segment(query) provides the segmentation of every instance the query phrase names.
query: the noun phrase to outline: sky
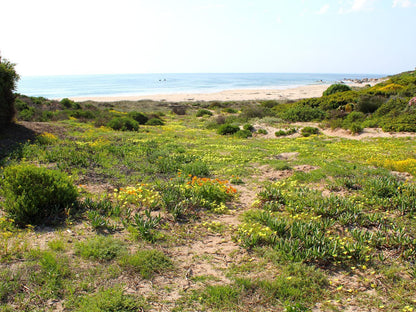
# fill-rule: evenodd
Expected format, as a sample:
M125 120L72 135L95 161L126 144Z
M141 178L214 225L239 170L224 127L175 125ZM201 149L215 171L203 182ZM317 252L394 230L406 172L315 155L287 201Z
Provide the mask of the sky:
M17 65L16 69L21 76L85 74L148 73L247 73L251 72L296 73L351 73L392 74L414 69L416 65L416 0L150 0L2 0L0 24L0 54Z

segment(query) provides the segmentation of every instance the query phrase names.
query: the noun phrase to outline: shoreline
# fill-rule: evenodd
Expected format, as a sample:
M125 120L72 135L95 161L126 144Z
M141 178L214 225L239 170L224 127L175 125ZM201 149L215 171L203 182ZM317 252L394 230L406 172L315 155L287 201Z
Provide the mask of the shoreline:
M217 101L233 101L278 100L298 100L307 98L320 97L325 90L331 85L329 84L318 84L314 85L307 85L294 87L290 87L282 89L237 89L208 93L185 93L141 95L108 96L72 97L69 99L79 102L89 101L102 102L133 101L150 100L154 101L179 102ZM374 79L367 83L350 81L346 81L345 84L351 87L363 87L367 84L374 85L380 82L384 81L384 79Z

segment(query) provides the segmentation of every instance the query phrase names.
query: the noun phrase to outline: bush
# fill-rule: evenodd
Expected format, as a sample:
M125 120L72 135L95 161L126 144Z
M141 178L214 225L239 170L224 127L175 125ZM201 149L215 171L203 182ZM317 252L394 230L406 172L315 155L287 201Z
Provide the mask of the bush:
M222 135L226 135L233 134L239 131L241 129L238 126L229 124L222 124L218 129L218 134Z
M79 109L82 107L79 104L67 98L63 98L60 102L65 108L72 109Z
M157 118L152 118L146 122L146 125L150 125L155 126L160 125L164 125L164 123L161 119Z
M349 127L349 130L352 132L350 133L356 134L361 133L363 131L363 127L358 124L355 123L353 124Z
M351 91L351 88L348 86L344 84L332 84L327 90L323 92L323 96L326 96L341 92L350 91Z
M108 122L107 126L115 130L128 131L137 131L139 128L139 123L133 119L128 117L115 117Z
M292 129L284 130L279 130L275 132L275 135L276 137L290 135L296 133L296 129L294 128L290 128Z
M31 165L18 165L6 168L3 173L3 179L0 191L4 199L4 210L20 225L50 223L57 217L63 217L66 208L70 207L76 202L78 195L77 189L73 184L71 179L65 174L55 170L51 170Z
M305 127L301 129L301 132L302 136L307 137L311 135L318 134L320 133L319 129L314 127Z
M14 91L16 88L16 84L19 78L19 76L14 69L15 65L6 60L2 61L0 57L0 131L4 129L11 124L15 115L15 109L14 105L15 99Z
M211 116L213 115L212 112L206 109L199 109L196 114L196 117Z
M267 130L261 128L257 130L257 133L260 134L264 135L268 134Z
M132 118L133 119L139 123L140 125L144 125L148 121L148 117L142 113L135 111L133 111L128 113L128 117Z
M313 108L309 106L300 105L296 105L296 106L290 108L286 111L282 113L281 117L286 120L294 122L301 121L299 122L304 122L316 120L320 120L324 119L326 115L324 111L323 111L319 108Z
M250 124L245 124L243 127L244 130L247 130L252 132L255 131L254 126Z
M352 112L345 118L345 122L349 123L348 124L356 122L361 122L365 120L366 118L366 116L361 112Z
M366 114L375 112L378 108L382 106L382 104L387 101L384 97L380 96L376 96L364 95L359 98L357 105L357 110L361 112Z
M245 138L252 137L252 132L248 130L238 130L235 134L236 137L241 138Z

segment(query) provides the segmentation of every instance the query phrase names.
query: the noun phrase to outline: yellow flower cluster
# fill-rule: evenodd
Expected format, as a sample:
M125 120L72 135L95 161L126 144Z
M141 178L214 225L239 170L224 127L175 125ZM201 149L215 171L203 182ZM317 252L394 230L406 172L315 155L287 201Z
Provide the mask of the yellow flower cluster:
M136 206L140 208L147 208L156 206L160 201L160 195L157 191L153 190L151 186L147 184L137 184L135 187L129 186L125 188L115 189L113 195L114 199L123 206L132 205Z

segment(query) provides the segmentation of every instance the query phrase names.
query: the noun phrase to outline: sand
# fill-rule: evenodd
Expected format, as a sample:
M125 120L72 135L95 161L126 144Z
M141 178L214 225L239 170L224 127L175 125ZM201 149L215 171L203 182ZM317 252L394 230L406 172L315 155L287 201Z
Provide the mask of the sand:
M145 95L119 96L93 97L75 97L70 99L80 102L89 100L101 102L126 101L151 100L157 101L180 102L207 101L233 101L256 100L296 100L305 98L318 97L322 96L322 93L330 86L327 84L318 84L314 85L299 86L295 88L279 89L253 89L229 90L212 93L192 93L170 94ZM365 84L355 83L347 83L348 85L353 86L363 87ZM377 82L375 81L369 84L374 84Z

